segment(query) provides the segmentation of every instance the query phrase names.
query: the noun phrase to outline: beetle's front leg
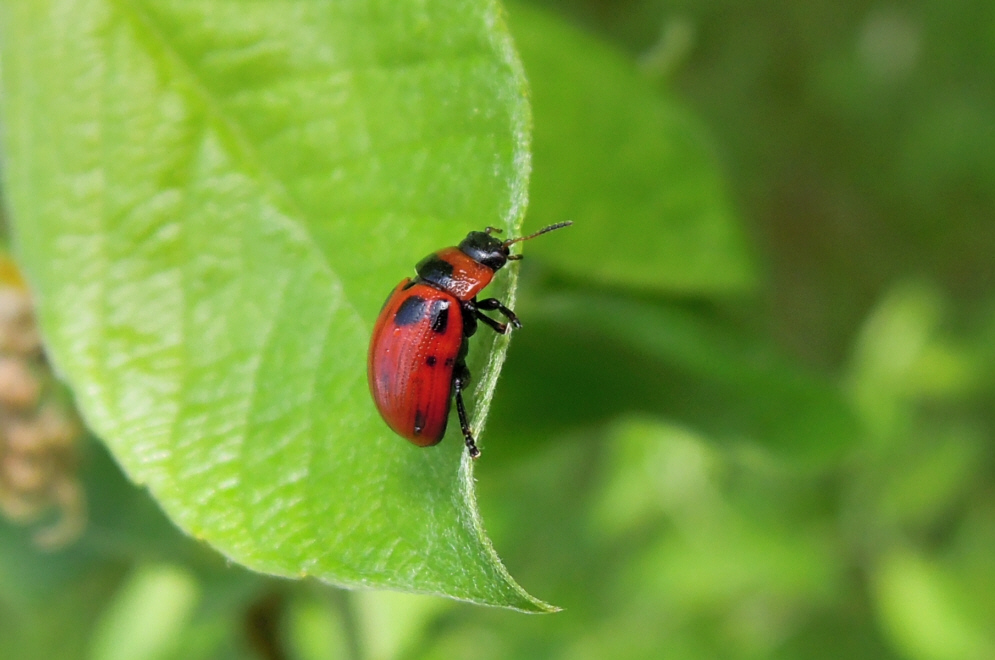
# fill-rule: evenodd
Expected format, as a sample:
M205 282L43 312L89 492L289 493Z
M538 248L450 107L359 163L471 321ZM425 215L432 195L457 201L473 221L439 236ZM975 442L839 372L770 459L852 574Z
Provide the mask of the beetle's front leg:
M522 324L515 313L498 300L494 298L485 299L475 302L477 318L483 321L502 334L507 333L507 324L497 322L481 313L481 310L495 310L504 315L515 328L521 328Z
M476 332L477 324L478 320L487 325L500 334L506 334L508 330L507 325L496 321L480 311L475 300L471 300L462 303L464 323L464 336L469 337Z

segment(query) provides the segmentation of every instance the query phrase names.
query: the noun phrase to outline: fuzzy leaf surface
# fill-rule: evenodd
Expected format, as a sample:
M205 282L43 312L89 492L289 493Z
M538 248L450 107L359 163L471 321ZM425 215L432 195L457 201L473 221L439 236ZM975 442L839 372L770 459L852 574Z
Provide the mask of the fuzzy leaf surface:
M175 523L243 565L279 576L315 576L335 584L424 592L532 611L548 609L517 586L504 569L483 532L474 500L471 473L455 423L441 446L421 451L393 435L377 415L367 391L365 362L370 330L384 297L424 254L459 241L467 231L492 224L515 232L522 221L528 174L528 111L524 79L497 3L484 0L299 2L288 0L50 0L27 3L2 1L4 169L17 249L38 297L40 316L53 361L74 389L86 419L135 482L145 484ZM506 344L483 335L472 353L474 425L480 431ZM507 299L515 272L509 268L492 290Z

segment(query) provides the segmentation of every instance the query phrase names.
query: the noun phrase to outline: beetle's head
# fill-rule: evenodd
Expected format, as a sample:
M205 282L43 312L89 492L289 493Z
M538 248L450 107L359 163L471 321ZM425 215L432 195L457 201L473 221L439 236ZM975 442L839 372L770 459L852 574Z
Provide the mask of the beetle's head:
M510 256L508 247L505 242L493 236L492 232L501 231L489 226L485 231L471 231L458 247L461 251L476 261L496 271L506 264Z
M553 230L571 225L573 221L567 221L548 226L530 235L503 241L492 235L502 230L492 227L487 227L483 232L472 232L457 246L461 251L476 261L496 271L505 266L508 261L521 259L521 254L511 255L509 249L512 244L530 239Z

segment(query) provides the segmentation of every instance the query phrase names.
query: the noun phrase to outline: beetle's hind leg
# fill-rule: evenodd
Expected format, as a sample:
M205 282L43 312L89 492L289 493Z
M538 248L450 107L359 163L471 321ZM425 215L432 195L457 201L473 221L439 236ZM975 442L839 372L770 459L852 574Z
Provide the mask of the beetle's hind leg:
M462 394L463 390L470 380L470 374L465 364L461 362L456 366L453 382L454 396L460 425L464 438L468 453L473 460L480 456L480 452L476 445L468 420Z

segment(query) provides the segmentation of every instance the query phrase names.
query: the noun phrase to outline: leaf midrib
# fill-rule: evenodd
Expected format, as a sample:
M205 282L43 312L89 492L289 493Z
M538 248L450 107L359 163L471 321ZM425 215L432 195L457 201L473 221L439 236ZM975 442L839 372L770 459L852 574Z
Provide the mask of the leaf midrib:
M357 306L349 300L348 290L303 219L311 218L282 177L268 167L257 146L241 124L228 113L194 66L185 59L156 21L154 16L132 0L110 0L129 21L136 31L147 34L151 39L143 42L155 60L158 52L164 64L187 83L186 87L196 96L219 131L221 137L237 160L258 177L273 204L283 211L290 227L317 254L323 270L336 282L350 311L362 325L365 332L371 329L359 315ZM443 60L441 58L423 58L417 61L406 61L390 68L407 68ZM391 145L391 150L398 151L418 144L418 141L404 141ZM456 53L447 57L462 59L484 58L480 53ZM358 161L360 156L342 157L336 164L341 165ZM341 74L354 75L356 70L342 69ZM367 67L373 71L384 67Z
M209 87L173 45L151 15L131 0L110 0L129 21L137 32L147 34L151 39L143 42L153 59L160 59L174 73L182 77L191 93L195 94L213 122L219 129L220 136L228 145L235 159L256 175L274 206L288 212L281 214L291 221L286 223L298 238L303 238L319 259L323 269L342 290L342 282L304 223L298 219L308 217L286 186L274 172L268 168L241 125L232 119L212 93ZM350 305L350 311L358 317L355 306ZM151 43L157 44L158 48L151 47Z

